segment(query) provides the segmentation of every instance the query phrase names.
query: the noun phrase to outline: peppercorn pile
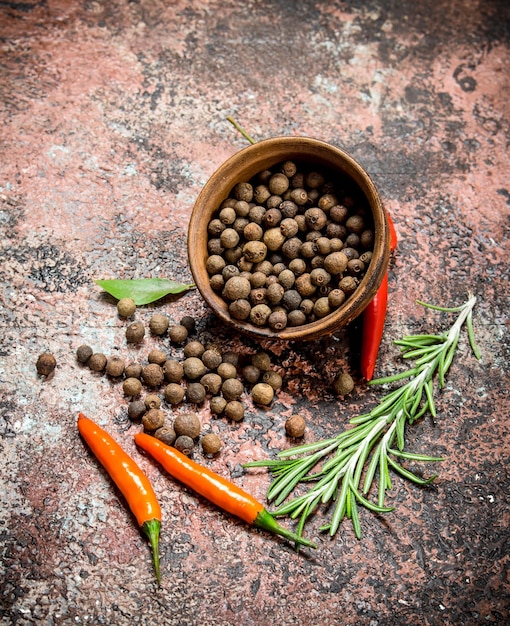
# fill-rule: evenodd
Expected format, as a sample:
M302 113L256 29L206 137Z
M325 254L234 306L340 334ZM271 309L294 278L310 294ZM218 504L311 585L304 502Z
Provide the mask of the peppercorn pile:
M309 169L290 160L256 175L251 181L237 183L208 224L208 256L206 266L212 288L225 300L232 318L276 331L309 323L326 316L339 307L355 292L371 260L374 241L374 233L371 214L363 200L363 195L350 179L329 178L328 173Z
M196 412L189 409L189 405L195 408L208 401L211 415L216 418L224 417L237 423L245 417L243 398L248 388L254 405L269 406L283 383L283 377L272 364L271 357L265 351L258 351L243 362L236 353L222 351L217 344L204 343L197 337L195 319L186 315L176 324L171 324L168 316L157 312L150 317L147 330L142 320L132 320L137 308L131 298L123 298L117 302L117 310L120 317L126 320L125 336L126 344L140 345L148 333L162 339L160 345L150 350L143 361L127 362L120 354L108 356L101 352L96 352L88 345L80 345L76 352L77 361L94 372L108 376L111 381L121 384L123 393L128 400L127 412L130 419L142 425L145 431L190 456L199 438L204 454L217 454L223 445L217 434L209 433L201 437L202 425ZM292 425L285 425L288 437L303 437L306 426L302 418L293 416ZM185 410L171 418L177 408Z

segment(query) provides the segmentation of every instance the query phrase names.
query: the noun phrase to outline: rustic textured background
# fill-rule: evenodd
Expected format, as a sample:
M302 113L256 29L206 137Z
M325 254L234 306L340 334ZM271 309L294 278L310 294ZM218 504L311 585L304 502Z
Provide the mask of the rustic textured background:
M180 0L88 1L53 0L0 2L1 210L0 320L1 624L134 624L261 625L324 624L405 626L508 623L509 548L508 323L510 56L509 5L505 0L301 1ZM257 138L294 134L320 138L350 151L369 171L395 221L401 242L390 272L391 303L377 373L388 374L403 368L392 340L410 332L434 331L447 326L449 318L418 307L416 298L452 306L463 301L470 291L479 297L474 324L483 359L476 363L463 338L445 389L437 398L438 419L425 419L409 431L409 448L446 456L435 486L424 490L396 479L389 499L397 509L383 518L362 511L363 541L357 541L347 523L333 540L319 534L320 519L312 521L306 532L320 543L317 552L296 554L291 547L224 515L175 483L134 450L132 435L140 427L130 424L119 386L76 365L74 351L81 343L130 356L114 306L92 282L96 278L164 276L189 282L185 231L194 200L211 173L246 142L225 119L231 114ZM269 479L265 472L243 473L242 462L272 455L289 444L283 432L284 417L300 409L309 421L306 441L336 434L354 414L374 406L381 392L363 385L356 365L356 323L346 333L313 345L265 345L286 374L285 388L268 411L249 409L241 425L210 419L206 406L199 411L205 429L220 433L226 446L215 461L195 457L263 499ZM80 410L99 422L131 451L147 471L163 504L162 589L155 587L148 550L122 500L76 434L76 416ZM156 308L178 321L184 313L195 315L203 337L219 337L227 347L246 355L258 348L254 341L229 334L211 316L196 291L137 312L144 322ZM342 402L331 395L331 378L340 370L350 371L358 382L354 393ZM59 365L50 381L37 378L34 361L45 349L55 353ZM148 339L138 353L141 357L156 341Z

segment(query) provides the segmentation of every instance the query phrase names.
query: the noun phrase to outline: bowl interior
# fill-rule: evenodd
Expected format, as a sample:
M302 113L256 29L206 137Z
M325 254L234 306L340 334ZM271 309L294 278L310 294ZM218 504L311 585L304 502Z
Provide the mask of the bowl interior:
M260 337L294 340L312 340L334 332L349 323L360 314L374 296L381 283L389 262L389 232L386 214L378 193L371 179L361 166L347 153L324 142L304 137L281 137L262 141L247 147L232 156L218 168L208 181L197 198L190 220L188 232L188 255L193 278L202 296L218 317L228 324L243 332ZM359 189L372 213L374 228L374 244L372 260L356 291L337 309L327 316L302 326L288 327L278 332L233 319L229 316L227 303L210 287L208 274L206 270L208 231L208 223L236 184L250 180L257 174L287 160L292 160L310 167L327 170L332 177L349 177Z

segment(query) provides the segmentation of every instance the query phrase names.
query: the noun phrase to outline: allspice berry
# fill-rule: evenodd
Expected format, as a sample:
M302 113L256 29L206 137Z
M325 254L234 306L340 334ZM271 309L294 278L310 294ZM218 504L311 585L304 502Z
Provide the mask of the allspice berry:
M188 336L188 331L186 327L180 324L178 324L169 328L168 334L171 342L179 345L185 342Z
M202 360L197 357L189 357L184 360L183 364L183 369L184 377L189 380L195 380L201 378L206 372L206 368Z
M127 379L128 378L140 378L141 376L142 370L142 366L140 363L136 362L130 362L126 367L124 373Z
M127 396L137 396L141 393L142 389L142 385L141 381L137 378L129 377L131 378L126 378L123 382L123 393Z
M269 384L275 391L281 388L283 383L282 377L277 371L269 370L263 373L262 382Z
M209 348L206 349L201 358L202 361L206 368L213 370L217 368L221 364L222 360L222 356L220 352L215 349Z
M180 362L175 359L167 359L163 366L164 377L168 382L175 383L179 382L184 376L184 371L183 366Z
M107 361L107 357L102 353L95 353L91 355L88 361L88 365L91 370L97 372L101 372L105 369Z
M184 315L180 321L180 325L184 326L188 331L188 333L193 333L196 327L196 322L195 320L192 316L188 315Z
M156 335L160 336L164 334L168 329L169 325L169 321L168 317L162 314L156 313L150 318L149 323L149 327L151 332Z
M220 415L224 412L227 402L222 396L215 396L211 398L209 406L210 410L213 415Z
M337 251L339 252L334 252L326 256L324 260L324 268L329 274L334 275L342 274L346 270L348 262L348 258L343 251Z
M226 405L224 411L225 416L229 419L236 421L240 421L244 418L245 411L244 407L240 401L236 400L230 400Z
M186 389L186 398L188 402L195 404L200 404L204 401L206 396L206 392L205 388L201 383L197 382L193 382L188 385Z
M344 396L350 393L354 388L354 382L351 376L347 373L340 373L336 378L333 384L333 388L336 395Z
M36 368L38 375L47 377L52 374L55 369L56 365L56 360L54 356L50 353L42 353L38 358L36 364Z
M274 397L274 390L269 384L265 383L256 383L252 389L252 396L253 402L260 405L267 406L271 403Z
M205 349L204 345L198 340L192 340L186 344L184 348L183 353L185 357L200 357L204 354Z
M271 368L271 359L269 355L265 352L259 351L252 357L251 361L253 366L257 368L261 372L265 372Z
M185 435L193 439L199 436L201 429L201 423L197 414L193 413L181 413L175 418L173 428L178 436Z
M177 437L174 443L175 449L187 456L189 456L193 453L194 443L193 439L186 435L182 435Z
M142 416L142 424L145 430L151 432L156 430L164 425L164 412L160 409L150 409Z
M251 290L251 286L248 279L240 276L233 276L227 280L222 292L222 296L229 301L234 301L240 299L247 299Z
M136 304L132 298L126 297L128 298L121 298L117 303L117 309L119 316L126 318L131 317L135 313L136 309Z
M224 396L227 401L239 400L242 395L244 391L244 387L241 381L236 378L229 378L224 381L221 388L222 395Z
M140 420L146 412L146 408L145 404L143 400L136 400L129 403L128 408L128 415L131 420L136 421Z
M142 378L145 384L149 387L153 388L157 387L161 385L164 379L163 369L159 364L151 363L143 368L142 373Z
M123 375L125 368L125 361L120 357L115 355L108 358L107 361L105 370L107 375L112 377L117 378Z
M161 398L156 394L147 394L144 399L144 403L147 409L147 410L152 409L159 409L161 406Z
M242 373L243 377L248 384L254 384L258 382L260 377L261 373L259 369L253 365L247 365L243 368Z
M185 390L182 386L177 383L169 383L164 390L164 397L166 402L172 405L176 405L180 403L184 398L185 394Z
M144 325L140 322L134 322L126 328L126 339L128 343L140 343L143 339L145 335L145 330Z
M255 325L260 327L266 325L268 319L272 312L269 306L265 304L257 304L251 309L249 317L250 321Z
M163 366L167 359L166 353L162 350L158 349L154 349L150 351L148 355L148 359L149 363L154 363Z
M220 375L223 380L229 379L237 377L237 370L236 366L231 363L226 362L222 362L217 369L217 374Z
M209 455L217 454L222 447L222 442L220 438L216 434L212 433L208 433L201 439L201 443L204 454Z
M297 438L301 437L304 435L306 428L306 423L304 419L301 415L295 414L286 420L285 425L286 434L290 437Z
M271 313L268 319L268 325L270 329L276 332L283 330L288 325L288 319L287 315L285 311L275 311Z
M171 426L165 425L156 430L154 433L154 436L165 444L170 446L174 445L176 438L176 434L174 430Z
M76 352L76 357L79 363L86 364L88 360L93 353L93 349L90 346L86 345L82 345L80 346L79 346Z
M212 372L204 374L200 380L201 385L203 386L207 394L214 395L218 394L222 386L223 380L219 374Z

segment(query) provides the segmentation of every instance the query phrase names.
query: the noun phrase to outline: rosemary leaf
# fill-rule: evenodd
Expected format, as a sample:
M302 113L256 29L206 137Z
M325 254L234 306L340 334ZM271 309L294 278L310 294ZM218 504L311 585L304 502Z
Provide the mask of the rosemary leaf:
M268 490L268 500L275 500L278 508L273 514L298 519L298 533L302 533L305 524L318 507L323 506L329 511L331 502L335 501L329 523L321 525L320 530L335 536L343 519L350 519L356 537L361 538L361 520L359 507L378 513L386 513L394 509L385 505L387 491L392 489L392 472L419 486L428 486L438 475L422 478L396 461L439 462L442 458L406 450L405 429L416 422L428 412L435 418L437 414L434 397L434 381L437 376L437 388L442 389L456 352L462 328L466 327L470 346L476 359L481 357L474 338L472 312L477 299L472 295L463 305L450 308L420 303L426 307L443 313L457 313L458 317L448 331L437 335L425 334L405 337L395 343L401 350L402 359L414 359L414 367L403 372L371 381L370 385L398 385L382 397L378 405L367 412L352 418L349 427L335 437L285 450L279 453L277 460L258 461L246 464L246 468L267 466L274 478ZM291 496L298 486L306 488L303 494Z

